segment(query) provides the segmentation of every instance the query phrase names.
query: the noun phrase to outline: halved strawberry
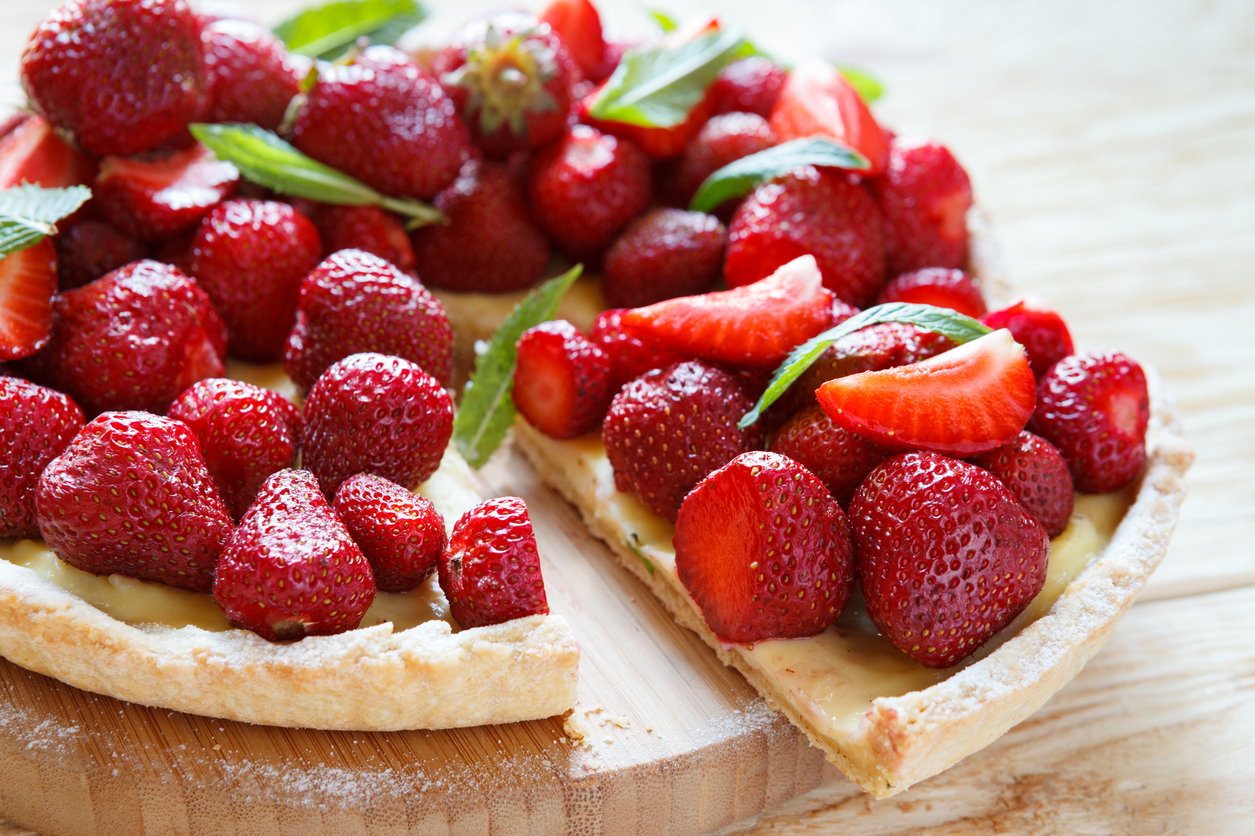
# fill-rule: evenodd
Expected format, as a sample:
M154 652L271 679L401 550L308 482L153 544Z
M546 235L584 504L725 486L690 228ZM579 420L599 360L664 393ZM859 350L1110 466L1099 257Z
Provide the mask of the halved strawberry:
M39 116L30 116L0 140L0 188L8 188L25 182L51 188L91 184L97 166L91 160L61 139L46 120Z
M191 227L215 206L233 194L240 178L239 171L231 163L219 160L205 147L198 144L188 149L155 159L141 158L107 157L102 161L94 189L104 213L119 230L139 240L159 241Z
M520 413L532 425L553 438L574 438L600 426L614 392L610 385L612 377L612 363L608 354L589 340L569 321L558 320L542 323L524 332L519 340L512 398Z
M541 22L548 24L567 48L585 76L589 76L603 60L606 47L600 17L596 9L589 0L553 0L540 15Z
M46 238L34 246L0 257L0 361L14 360L32 355L48 342L52 327L52 298L57 290L56 259L54 246L51 239Z
M1023 349L1006 330L998 330L944 353L915 364L856 374L828 381L816 391L817 398L834 423L870 441L896 449L923 449L964 456L991 450L1016 438L1036 408L1036 382Z
M821 61L810 61L793 69L781 92L769 121L780 142L815 135L827 136L860 152L869 160L871 167L864 174L871 178L886 171L889 152L889 140L850 82L831 64Z
M831 326L834 296L824 285L815 257L808 255L789 262L764 279L730 290L672 299L626 312L622 318L623 323L657 338L676 353L752 371L770 371L780 364L792 348Z

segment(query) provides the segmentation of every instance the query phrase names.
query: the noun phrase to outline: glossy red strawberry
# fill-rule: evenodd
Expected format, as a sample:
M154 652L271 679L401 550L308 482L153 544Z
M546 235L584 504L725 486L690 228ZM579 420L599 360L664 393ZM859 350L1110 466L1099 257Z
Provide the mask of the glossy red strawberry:
M149 250L146 245L122 233L107 223L88 220L76 224L54 239L56 251L56 267L59 289L63 291L83 286L113 270L144 257Z
M502 12L470 23L455 46L441 54L437 62L441 82L457 104L476 145L487 155L501 158L513 152L537 147L557 138L565 130L572 103L572 86L581 76L580 68L564 43L549 26L526 12Z
M1066 324L1060 315L1040 300L1032 297L1023 297L1003 308L988 313L981 317L981 322L991 328L1006 328L1025 349L1035 375L1040 379L1054 363L1074 353L1073 341Z
M470 628L495 624L532 615L546 615L549 611L534 534L524 501L517 497L500 497L480 504L463 515L455 524L447 546L439 563L440 585L449 601L451 614L461 627Z
M885 225L885 247L888 272L893 275L926 267L963 267L967 254L966 214L973 201L969 176L946 147L929 140L895 138L891 146L888 167L883 176L869 181L869 186L883 214Z
M738 379L722 370L695 360L648 372L627 384L614 398L603 424L602 436L619 491L632 494L654 513L674 522L684 496L709 473L757 446L762 436L756 425L741 431L736 424L753 405L752 399L744 392Z
M1049 552L1047 533L994 476L981 468L930 451L901 454L879 465L860 486L848 509L858 575L869 617L892 644L922 666L948 668L963 660L1023 610L1044 585Z
M106 157L102 162L93 190L101 212L113 226L135 239L154 242L163 240L192 227L214 207L234 193L241 177L232 163L219 160L205 147L198 144L185 150L154 158Z
M324 497L314 476L306 471L282 470L270 477L224 549L213 586L214 599L233 627L250 630L270 641L298 640L306 635L333 635L356 628L375 597L375 585L369 564Z
M298 408L277 393L244 382L220 378L210 378L196 383L180 395L169 408L168 417L182 421L190 427L196 436L207 467L223 500L234 519L238 521L252 503L265 480L273 473L293 466L300 439L302 420Z
M452 102L437 81L400 51L387 46L370 46L351 63L322 65L318 80L297 112L291 131L291 142L301 151L364 182L387 195L429 200L453 181L471 149L469 135Z
M285 202L250 200L231 200L218 205L201 221L192 242L188 268L226 320L229 337L229 351L234 357L253 362L272 362L282 357L287 337L294 324L300 291L305 276L318 265L321 254L321 241L313 223Z
M658 338L623 323L622 318L627 311L623 309L612 309L599 313L589 331L588 339L606 352L610 359L612 368L611 391L616 392L626 383L650 370L665 368L685 358L672 351Z
M46 239L33 246L0 257L0 361L11 361L32 355L49 342L53 322L52 301L57 289L56 253L52 241Z
M212 95L209 121L219 123L253 123L270 130L279 129L290 101L300 90L300 85L309 69L309 60L289 55L281 42L267 29L249 21L226 19L212 22L203 29L202 36Z
M135 154L151 150L183 135L187 124L203 112L208 97L208 77L200 37L200 24L184 0L70 0L45 17L27 43L21 59L21 80L35 108L54 126L72 133L83 150L94 156Z
M721 273L727 237L726 228L713 215L670 208L658 208L639 216L629 224L605 253L603 264L603 294L608 305L617 308L641 307L672 298L700 294L712 289Z
M472 159L464 165L456 181L435 198L434 205L446 215L447 223L420 227L410 234L422 281L430 286L463 292L497 293L525 289L542 277L549 263L550 242L528 208L522 184L504 164Z
M429 478L438 468L452 433L453 406L448 390L416 364L402 358L373 353L359 353L334 363L317 381L304 405L303 464L315 474L326 493L332 497L343 481L358 473L373 473L411 489Z
M817 634L836 621L854 589L854 568L850 536L844 512L821 483L811 472L786 456L768 452L749 452L739 456L701 481L683 501L675 526L676 572L716 636L723 642L749 644L767 639L803 637Z
M96 164L63 140L46 120L31 114L0 139L0 188L8 188L26 183L52 188L91 184L96 172Z
M714 114L743 113L752 113L764 118L770 118L789 76L788 71L770 59L762 56L753 56L732 63L722 68L713 83L708 94Z
M792 348L829 327L832 315L832 295L821 283L821 277L812 257L802 257L781 267L762 281L730 290L668 300L623 314L623 323L658 339L675 353L753 371L771 371L780 364Z
M591 342L570 322L560 320L542 323L525 331L517 342L517 359L511 396L520 414L532 425L547 435L557 438L573 438L600 427L614 391L611 387L612 371L610 357L600 348Z
M1077 490L1088 493L1104 493L1125 487L1139 475L1146 459L1145 437L1149 419L1149 397L1145 374L1140 365L1120 352L1085 352L1067 357L1052 366L1039 384L1037 409L1028 428L1057 447L1067 462Z
M734 287L752 282L770 274L778 267L808 253L816 258L826 286L847 303L862 306L873 297L885 279L882 220L878 208L864 187L841 172L804 167L784 177L758 186L736 211L729 228L729 242L724 272L728 284Z
M68 396L18 378L0 376L0 433L5 441L0 447L0 542L11 539L39 537L39 528L36 513L36 487L40 475L49 462L62 452L84 425L84 414Z
M443 307L422 284L382 259L360 250L345 250L331 255L306 276L301 285L298 319L289 336L283 357L284 369L302 391L307 391L329 366L347 356L361 352L376 352L402 357L413 362L444 384L452 377L452 329Z
M553 240L574 257L582 259L596 256L611 242L618 231L647 206L651 193L649 161L634 143L599 131L586 125L578 125L571 128L559 139L535 153L531 160L528 183L528 192L534 216Z
M590 0L554 0L540 13L540 21L548 25L570 52L584 76L590 77L599 71L605 57L606 45L599 13Z
M1024 428L1036 404L1036 382L1022 348L1002 329L918 363L838 378L823 384L816 392L819 402L834 423L870 441L896 449L918 448L964 456L984 452L1012 441Z
M897 302L932 305L951 309L976 319L986 313L986 305L977 279L962 270L937 267L929 267L901 274L892 279L880 292L876 300L877 304Z
M176 268L147 259L126 265L85 286L59 295L54 300L54 329L49 348L54 386L72 396L88 416L109 410L143 409L162 415L176 396L200 379L223 376L226 329L203 289Z
M872 178L886 171L889 157L889 140L854 88L835 66L827 62L816 60L794 67L781 90L769 120L780 142L816 135L828 137L861 153L871 165L863 174Z
M678 162L672 185L672 196L677 203L687 206L703 182L717 170L739 159L764 150L776 144L776 137L765 117L751 113L727 113L712 117L686 146Z
M891 454L888 450L864 439L835 424L816 403L797 413L775 432L769 446L770 450L793 459L819 478L829 492L843 507L847 507L856 488L872 469Z
M397 217L378 207L368 205L356 206L321 204L311 204L309 216L317 228L321 239L324 258L342 250L351 249L361 250L384 259L401 271L408 273L415 271L416 259L406 228Z
M89 422L64 451L46 467L39 479L36 502L41 533L49 548L67 563L94 574L120 574L206 592L211 588L216 562L232 530L231 520L207 470L192 432L184 423L145 412L109 412Z
M1062 533L1070 519L1074 503L1073 483L1066 461L1053 445L1031 432L1024 431L1012 442L972 458L971 462L991 472L1013 493L1032 517L1038 521L1052 538Z
M435 572L447 540L444 520L431 502L381 477L369 474L358 474L345 481L336 492L333 507L370 564L379 591L400 592L411 590Z

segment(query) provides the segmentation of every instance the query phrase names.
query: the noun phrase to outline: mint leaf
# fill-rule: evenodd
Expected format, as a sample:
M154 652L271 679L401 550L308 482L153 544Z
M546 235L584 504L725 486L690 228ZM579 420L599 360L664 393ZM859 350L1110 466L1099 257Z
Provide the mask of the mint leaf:
M273 32L287 47L290 52L332 61L353 45L362 36L376 43L392 44L426 16L426 10L415 0L332 0L304 10L274 27Z
M703 35L686 43L668 47L649 47L628 51L589 110L596 119L650 127L669 128L683 123L692 109L701 99L721 68L736 58L745 43L738 32L723 30Z
M677 20L666 12L660 9L654 8L649 8L646 12L663 33L667 33L676 29L679 24Z
M829 139L818 137L805 137L796 139L737 160L711 174L701 185L690 203L690 209L709 213L726 200L747 194L763 182L782 176L800 167L811 165L833 167L849 170L866 170L870 165L869 161L857 151Z
M857 68L845 65L838 65L838 69L859 95L865 104L870 104L880 98L884 92L884 85L876 78L867 72Z
M91 190L85 186L75 186L67 188L44 188L37 185L24 184L0 191L0 257L38 244L45 237L56 232L56 223L73 213L91 196Z
M233 163L245 177L277 192L320 202L341 205L375 205L411 218L410 227L443 222L445 216L433 207L415 200L385 196L363 183L304 154L272 132L254 125L197 123L189 126L194 137L213 152L219 158Z
M840 339L865 327L886 322L897 322L914 324L925 330L942 334L957 344L964 344L993 330L972 318L953 310L927 305L900 303L888 303L867 309L796 347L776 371L771 381L754 408L740 419L738 426L743 429L753 424L824 351Z
M477 469L483 465L505 437L517 411L510 396L517 359L516 343L524 331L542 322L552 319L562 298L582 272L582 265L577 265L565 273L548 281L528 294L496 330L486 351L478 357L454 422L453 439L458 450L470 466Z

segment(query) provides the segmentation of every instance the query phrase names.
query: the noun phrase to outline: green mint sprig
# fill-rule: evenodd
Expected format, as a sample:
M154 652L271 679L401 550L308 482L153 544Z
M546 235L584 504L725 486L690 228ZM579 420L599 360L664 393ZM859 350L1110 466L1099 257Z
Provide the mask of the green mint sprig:
M364 37L375 43L393 44L407 31L426 17L426 10L415 0L332 0L324 3L305 9L274 27L272 31L287 47L289 52L326 60L334 60Z
M698 105L721 68L737 58L745 43L738 32L720 29L679 45L646 47L629 51L623 58L591 107L590 114L596 119L650 127L669 128L683 123L694 106Z
M0 191L0 257L35 245L57 231L56 223L75 212L91 195L91 190L85 186L74 186L66 188L44 188L37 185L23 184Z
M496 330L485 352L478 357L454 422L453 439L458 450L472 468L482 467L504 439L515 416L516 409L510 396L517 359L516 343L524 331L554 317L562 298L582 272L582 265L577 265L565 273L546 282L529 293Z
M782 176L803 166L825 166L857 171L869 169L870 163L862 154L833 140L819 137L804 137L787 142L737 160L712 173L701 185L690 203L690 209L709 213L726 200L748 194L761 183Z
M913 324L925 330L941 334L957 344L965 343L991 332L991 328L970 317L952 310L928 305L901 303L889 303L869 308L796 347L774 373L769 385L753 408L740 419L737 426L744 429L751 425L822 355L825 350L844 337L868 326L890 322Z
M416 200L386 196L354 178L307 156L272 132L254 125L197 123L189 126L194 137L213 152L219 158L233 163L246 178L281 193L325 203L341 205L374 205L410 218L409 228L443 222L446 218L439 210Z

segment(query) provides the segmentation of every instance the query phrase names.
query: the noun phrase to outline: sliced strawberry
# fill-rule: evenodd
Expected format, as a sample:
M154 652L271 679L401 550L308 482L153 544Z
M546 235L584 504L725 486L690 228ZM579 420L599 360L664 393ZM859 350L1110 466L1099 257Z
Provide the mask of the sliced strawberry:
M57 290L56 255L52 239L45 239L34 246L0 257L0 361L14 360L32 355L48 342L52 326L52 298Z
M834 423L868 440L894 449L919 448L964 456L983 452L1013 441L1024 428L1036 405L1036 382L1023 349L1006 330L999 330L916 364L860 373L828 381L817 389L817 398Z
M90 184L95 174L96 166L91 160L64 141L41 116L30 116L0 140L0 188L8 188L25 182L51 188Z
M188 149L157 159L107 157L102 162L94 190L105 214L119 230L139 240L158 241L190 228L216 205L234 193L240 178L238 170L230 163L219 160L205 147L198 144Z
M519 340L512 398L522 416L543 433L556 438L572 438L586 433L600 426L614 392L611 388L612 367L609 355L590 341L570 322L561 320L542 323L524 332Z
M586 77L591 74L603 60L606 47L600 17L596 9L589 0L553 0L540 15L541 22L548 24L567 48Z
M804 256L782 266L769 276L756 282L729 290L673 299L629 311L623 315L623 323L656 337L678 354L730 365L739 369L766 371L777 367L793 347L829 327L832 321L834 295L823 286L821 273L813 256Z
M889 140L854 88L836 68L827 62L811 61L798 66L790 73L769 120L780 142L815 135L827 136L860 152L869 160L871 168L862 173L871 178L886 171L889 152Z

